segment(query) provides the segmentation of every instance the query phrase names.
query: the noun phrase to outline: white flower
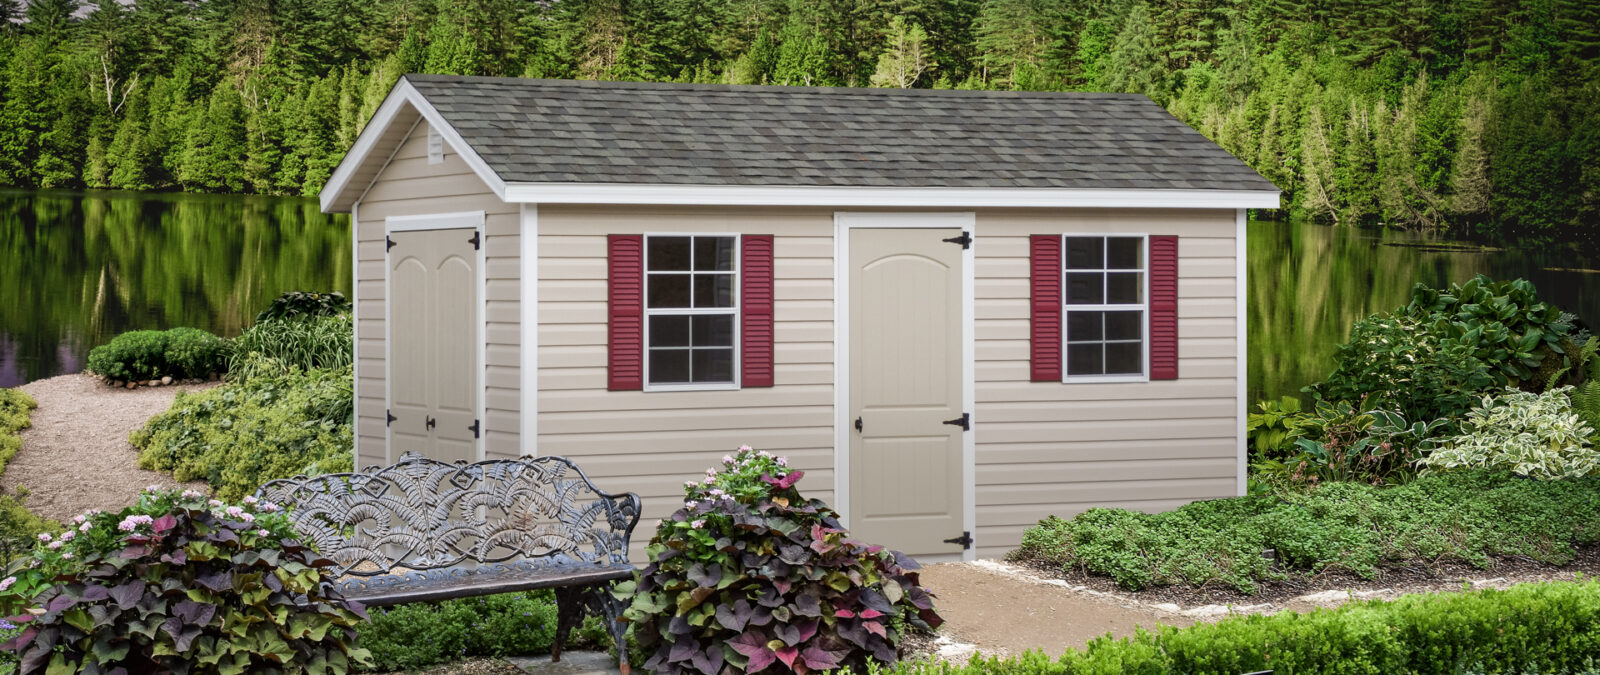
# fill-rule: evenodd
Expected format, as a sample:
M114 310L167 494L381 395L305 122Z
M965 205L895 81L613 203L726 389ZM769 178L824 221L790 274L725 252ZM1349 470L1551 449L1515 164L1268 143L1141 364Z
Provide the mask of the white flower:
M706 474L708 478L713 478L717 475L716 468L710 468L706 470Z
M146 492L158 492L162 489L160 485L152 484L146 487Z
M76 533L72 530L68 530L63 532L59 539L61 542L65 542L70 541L74 538Z
M38 536L39 541L43 542L47 542L51 541L52 537L49 533L40 533Z
M73 522L76 524L80 524L85 523L86 519L84 515L79 515L74 517Z
M742 445L737 449L741 452L749 452L753 450L752 446L746 445Z
M226 514L231 517L238 518L242 516L243 512L243 508L236 506L230 506L225 511Z
M691 500L685 501L684 505L686 509L692 509L697 508L698 502Z
M9 576L0 581L0 591L4 591L8 589L16 582L16 578L13 576Z
M691 480L685 482L685 488L694 488L700 484L695 481Z
M723 463L731 465L735 462L731 455L725 455L722 459Z
M252 496L246 496L241 500L243 504L247 505L251 505L255 504L259 501L256 497Z
M92 523L86 522L79 526L79 531L86 533L92 528Z
M278 505L272 502L262 502L259 507L259 510L270 513L277 512L280 508Z
M254 515L249 513L242 513L239 517L246 522L253 522L255 519Z
M213 507L220 507L224 503L217 499L208 499L208 504Z
M257 531L257 535L264 537L270 536L271 533L265 529L261 529Z
M708 492L708 494L714 497L718 497L722 496L727 493L720 489L713 489Z
M198 491L191 489L186 489L181 494L182 498L187 499L198 499L204 496L204 494Z
M705 520L699 519L692 522L691 525L694 529L703 529L705 524Z
M73 553L69 551L62 554L62 559L71 559L74 557Z
M788 464L787 459L783 457L777 457L775 463L779 466L787 466Z
M53 550L60 549L65 542L59 541L53 541L47 544L47 548Z

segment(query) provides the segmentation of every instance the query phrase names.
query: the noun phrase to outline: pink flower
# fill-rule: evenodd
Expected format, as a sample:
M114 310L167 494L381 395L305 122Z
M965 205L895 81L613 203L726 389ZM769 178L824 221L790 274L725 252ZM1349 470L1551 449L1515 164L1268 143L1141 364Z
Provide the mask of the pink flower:
M230 506L225 511L226 514L231 517L238 518L242 516L243 512L243 508L236 506Z
M269 513L277 512L280 508L278 505L272 502L260 502L259 510Z
M60 549L65 542L59 541L53 541L47 544L47 548L53 550Z
M691 525L694 529L703 529L705 524L705 520L699 519L692 522Z
M246 522L253 522L255 519L254 515L249 513L242 513L239 517Z
M265 529L261 529L257 531L257 535L264 537L270 536L271 533Z
M706 470L706 474L708 478L713 478L717 475L716 468L710 468Z
M251 505L255 504L259 501L256 497L252 496L246 496L241 500L243 504L247 505Z
M119 530L131 532L139 526L149 524L153 522L152 516L144 515L131 515L124 519L118 526Z
M742 445L737 449L741 452L749 452L753 450L752 446L746 445Z
M697 508L698 502L691 500L685 501L684 505L686 509L692 509Z
M723 490L719 489L713 489L708 492L708 494L714 497L719 497L725 494Z
M694 488L700 484L695 481L691 480L685 482L685 488Z
M0 591L4 591L8 589L16 582L16 578L13 576L9 576L0 581Z
M777 457L775 463L779 466L788 466L787 458L781 457Z
M224 503L217 499L208 499L208 504L213 507L220 507Z
M62 559L71 559L75 556L71 551L62 553Z
M43 542L47 542L51 541L52 537L49 533L40 533L38 536L39 541Z
M71 541L75 536L75 532L71 530L67 530L61 534L59 540L63 542Z
M198 491L191 489L186 489L181 494L182 498L187 499L198 499L204 496L204 494Z
M74 517L73 522L76 524L80 524L85 523L86 519L84 515L79 515Z
M733 465L734 461L733 457L729 455L725 455L722 460L724 464Z
M79 531L87 533L92 527L92 523L86 522L79 526Z

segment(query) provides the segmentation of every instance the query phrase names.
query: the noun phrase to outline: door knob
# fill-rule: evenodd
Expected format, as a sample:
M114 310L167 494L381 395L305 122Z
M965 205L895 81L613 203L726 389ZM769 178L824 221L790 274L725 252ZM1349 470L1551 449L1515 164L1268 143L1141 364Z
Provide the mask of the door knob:
M425 425L426 429L433 429L436 424L436 420L430 416L426 418Z

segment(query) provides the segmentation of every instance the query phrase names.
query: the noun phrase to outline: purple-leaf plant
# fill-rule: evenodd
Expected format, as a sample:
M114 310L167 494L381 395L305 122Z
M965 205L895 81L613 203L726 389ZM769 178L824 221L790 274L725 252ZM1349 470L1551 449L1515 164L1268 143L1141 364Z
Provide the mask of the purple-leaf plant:
M723 459L722 467L708 470L705 481L688 481L684 506L662 521L647 550L649 563L632 582L618 585L618 596L632 599L624 619L633 623L637 645L648 653L645 668L663 674L805 673L850 667L865 673L867 662L895 663L902 631L911 626L930 631L943 622L934 610L932 595L919 584L916 561L899 553L851 539L833 510L819 500L802 498L795 486L805 472L790 468L785 459L745 447Z

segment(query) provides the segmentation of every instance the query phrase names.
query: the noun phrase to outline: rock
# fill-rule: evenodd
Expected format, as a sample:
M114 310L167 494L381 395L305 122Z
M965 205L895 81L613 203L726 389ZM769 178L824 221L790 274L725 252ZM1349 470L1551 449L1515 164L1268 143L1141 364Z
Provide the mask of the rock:
M120 380L110 380L108 379L107 383L114 387L118 387L119 388L123 386L124 382Z
M125 385L127 389L134 389L137 387L137 383L133 381L128 381Z
M145 384L150 387L154 387L161 386L161 381L152 379Z
M173 378L170 376L163 376L161 380L162 385L169 385L173 383Z
M209 374L209 381L219 381L219 373L213 372Z
M1225 605L1212 604L1194 608L1182 612L1183 615L1193 617L1206 617L1223 616L1230 613L1229 607Z
M1175 603L1160 603L1152 606L1154 609L1167 612L1176 613L1181 612L1181 607Z

